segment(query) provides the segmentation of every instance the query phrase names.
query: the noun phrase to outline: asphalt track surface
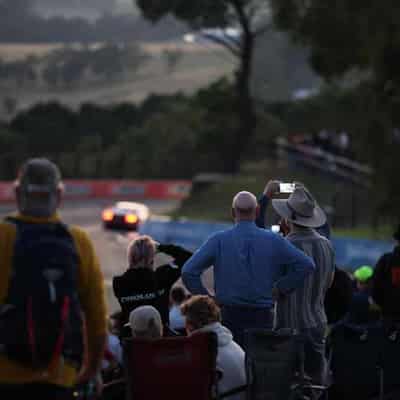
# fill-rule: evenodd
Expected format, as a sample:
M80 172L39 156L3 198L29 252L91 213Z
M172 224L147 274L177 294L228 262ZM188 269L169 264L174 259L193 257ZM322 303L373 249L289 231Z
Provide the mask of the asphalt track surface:
M106 283L107 291L107 298L110 312L119 308L111 290L110 281L113 276L121 273L126 270L126 258L127 246L129 242L136 234L136 232L126 233L104 230L101 223L101 213L104 208L113 203L105 200L96 200L84 202L69 202L62 205L60 212L62 220L68 224L78 225L88 233L92 239L99 259ZM178 206L177 201L143 201L149 207L152 215L162 215L172 210ZM15 211L15 206L9 205L0 205L0 217L2 218L7 214Z

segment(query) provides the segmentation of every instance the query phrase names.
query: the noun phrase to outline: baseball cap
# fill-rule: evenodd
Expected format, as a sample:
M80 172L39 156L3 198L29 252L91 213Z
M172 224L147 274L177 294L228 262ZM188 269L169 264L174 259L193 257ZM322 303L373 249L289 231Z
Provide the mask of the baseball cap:
M360 282L365 282L369 280L373 275L373 268L367 265L364 265L355 270L354 275L355 278Z
M52 162L45 158L32 158L25 162L19 170L15 185L19 191L18 204L19 211L24 215L34 217L51 217L56 211L59 204L57 193L57 189L62 189L61 174L59 168Z
M61 180L61 173L58 167L51 161L45 158L32 158L25 162L20 169L15 183L19 188L28 193L36 192L37 193L52 193L62 185Z

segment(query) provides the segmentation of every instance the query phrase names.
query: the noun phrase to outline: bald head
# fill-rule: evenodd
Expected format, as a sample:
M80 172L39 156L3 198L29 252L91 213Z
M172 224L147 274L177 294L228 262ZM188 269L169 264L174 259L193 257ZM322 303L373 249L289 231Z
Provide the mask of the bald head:
M233 199L232 205L232 209L233 215L236 220L255 220L257 215L258 205L255 195L247 191L242 191L237 193Z

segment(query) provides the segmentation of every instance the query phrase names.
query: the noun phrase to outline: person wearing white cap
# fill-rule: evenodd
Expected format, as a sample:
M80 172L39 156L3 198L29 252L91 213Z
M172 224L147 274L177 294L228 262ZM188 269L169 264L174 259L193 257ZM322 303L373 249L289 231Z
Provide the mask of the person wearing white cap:
M311 259L283 238L267 230L258 228L255 223L258 211L257 199L253 194L247 191L242 191L235 195L232 204L232 214L235 224L232 228L213 234L193 255L184 265L182 271L182 279L188 290L194 294L209 295L201 280L201 275L208 267L214 266L214 276L215 296L216 300L221 307L223 323L233 334L235 340L239 345L243 345L244 331L251 328L271 328L273 321L273 306L274 302L272 292L274 285L283 293L289 292L303 285L305 277L313 271L315 266Z

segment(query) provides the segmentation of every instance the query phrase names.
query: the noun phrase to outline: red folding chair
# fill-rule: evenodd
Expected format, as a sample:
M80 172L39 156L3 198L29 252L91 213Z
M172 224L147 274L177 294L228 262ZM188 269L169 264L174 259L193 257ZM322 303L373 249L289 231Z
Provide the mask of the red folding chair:
M186 400L209 400L218 398L216 362L217 352L217 339L215 334L211 332L200 332L187 337L174 337L155 340L137 339L139 338L127 339L124 343L124 355L126 370L126 385L127 395L126 400L159 400L163 399Z

